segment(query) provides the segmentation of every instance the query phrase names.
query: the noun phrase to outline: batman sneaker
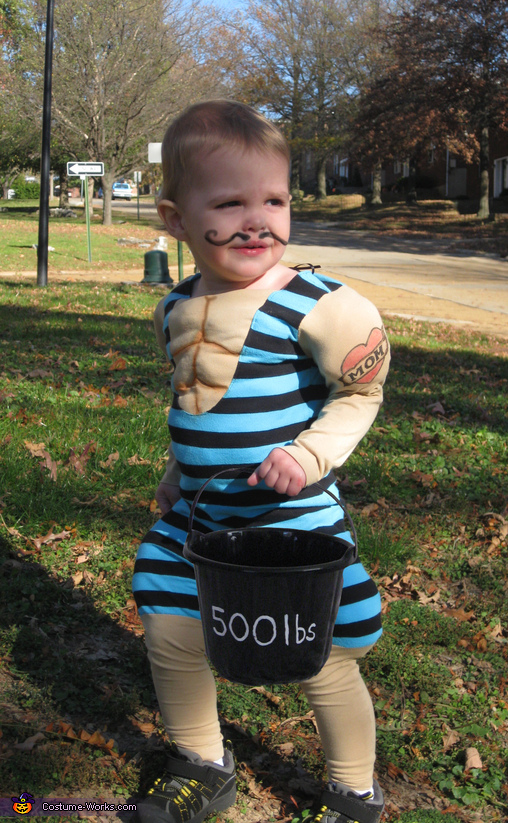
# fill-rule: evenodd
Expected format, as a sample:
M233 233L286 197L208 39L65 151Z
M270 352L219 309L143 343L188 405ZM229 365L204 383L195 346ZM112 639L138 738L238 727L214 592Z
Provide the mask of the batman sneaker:
M373 791L360 795L341 783L329 783L327 789L323 791L320 800L321 808L313 819L313 823L379 823L384 806L383 794L378 784L374 779Z
M236 796L236 782L234 760L231 752L225 748L224 757L224 767L203 759L195 753L178 747L172 742L164 775L155 782L148 792L146 799L137 804L137 811L134 818L135 823L200 823L211 813L225 810L234 804Z

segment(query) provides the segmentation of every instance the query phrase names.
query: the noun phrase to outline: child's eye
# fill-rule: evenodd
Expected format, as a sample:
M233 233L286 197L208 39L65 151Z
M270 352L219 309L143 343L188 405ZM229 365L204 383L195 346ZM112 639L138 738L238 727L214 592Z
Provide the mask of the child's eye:
M227 201L227 202L219 204L215 207L218 209L222 209L234 207L240 205L239 201Z
M284 205L283 201L279 198L271 198L266 202L270 205L276 206L280 206Z

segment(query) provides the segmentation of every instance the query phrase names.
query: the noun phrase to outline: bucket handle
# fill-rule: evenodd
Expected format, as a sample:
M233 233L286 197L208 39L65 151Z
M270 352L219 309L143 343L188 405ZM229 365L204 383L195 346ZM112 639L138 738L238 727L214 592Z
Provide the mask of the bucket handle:
M203 483L197 492L192 503L189 515L188 528L189 534L192 530L195 511L200 498L203 492L209 484L216 478L224 474L232 472L239 474L251 474L257 466L234 466L226 468L215 473ZM329 495L342 509L349 526L354 541L355 557L357 556L358 548L358 541L355 527L351 517L344 503L333 493L319 482L313 484Z

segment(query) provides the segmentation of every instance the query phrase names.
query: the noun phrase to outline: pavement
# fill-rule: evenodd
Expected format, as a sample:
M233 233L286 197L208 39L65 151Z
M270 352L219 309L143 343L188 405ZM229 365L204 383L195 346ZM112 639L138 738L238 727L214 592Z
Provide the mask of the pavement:
M287 264L312 263L322 271L340 279L374 302L382 314L432 322L452 323L461 327L508 339L508 261L497 256L464 250L457 240L416 238L410 239L342 229L335 224L293 222L290 240L282 260ZM48 279L108 281L139 283L143 280L143 257L141 253L139 270L118 271L49 273ZM22 276L36 278L35 271L22 275L0 271L0 277ZM136 204L115 202L115 210L134 209ZM171 276L175 281L179 278L175 267L171 267ZM185 269L186 276L194 271L191 265ZM155 212L154 205L144 204L147 208Z
M508 261L498 256L465 251L457 241L438 239L409 239L344 230L335 225L300 223L293 223L290 242L283 259L289 265L309 262L321 266L321 270L337 277L373 301L383 315L392 315L428 321L451 323L508 339Z

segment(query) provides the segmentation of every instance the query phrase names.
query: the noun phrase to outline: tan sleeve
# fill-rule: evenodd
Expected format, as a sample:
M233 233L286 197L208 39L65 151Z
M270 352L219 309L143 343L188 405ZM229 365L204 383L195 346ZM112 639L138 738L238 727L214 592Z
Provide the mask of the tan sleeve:
M368 431L375 419L383 399L383 385L388 371L389 359L389 346L380 315L372 303L346 285L321 298L300 324L299 342L304 351L312 358L325 378L330 392L328 399L315 422L288 446L283 447L305 470L308 485L317 482L333 468L342 465Z
M153 318L156 337L159 346L162 350L167 360L166 340L163 329L164 313L164 309L165 297L157 303Z
M160 482L172 485L179 486L181 477L181 473L170 443L168 450L168 459L165 472ZM163 298L157 305L154 314L154 325L157 341L167 359L166 341L163 329L164 311L164 305L165 299Z
M160 482L171 485L179 486L181 477L181 472L173 452L171 443L168 449L168 459L165 472Z

